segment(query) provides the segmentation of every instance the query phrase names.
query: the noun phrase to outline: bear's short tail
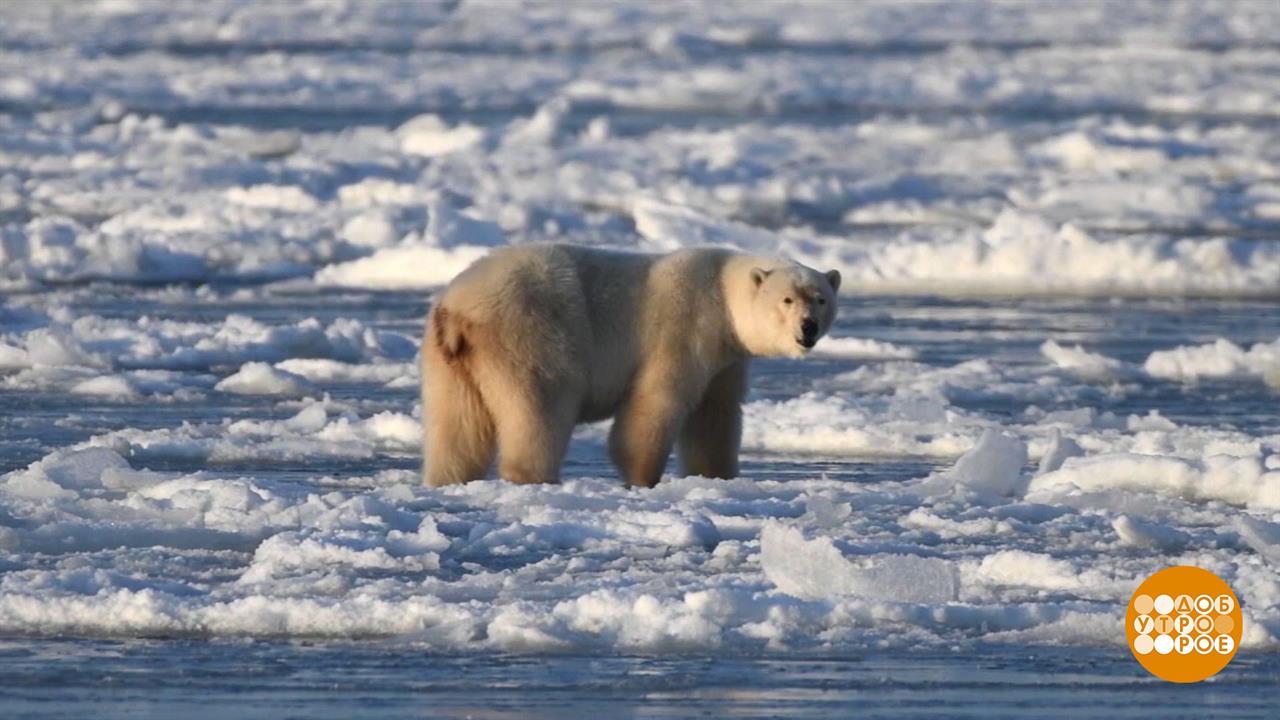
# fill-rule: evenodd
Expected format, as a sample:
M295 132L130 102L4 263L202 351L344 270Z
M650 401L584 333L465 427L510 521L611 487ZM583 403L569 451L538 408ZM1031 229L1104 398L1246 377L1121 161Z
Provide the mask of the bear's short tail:
M437 306L432 311L429 323L431 336L436 346L447 360L452 362L458 360L466 349L467 343L464 328L467 322L442 306Z
M471 327L467 319L438 304L429 315L421 351L422 389L422 412L424 427L424 482L433 487L466 482L483 477L495 453L494 419L482 399L472 371L473 346L468 336Z

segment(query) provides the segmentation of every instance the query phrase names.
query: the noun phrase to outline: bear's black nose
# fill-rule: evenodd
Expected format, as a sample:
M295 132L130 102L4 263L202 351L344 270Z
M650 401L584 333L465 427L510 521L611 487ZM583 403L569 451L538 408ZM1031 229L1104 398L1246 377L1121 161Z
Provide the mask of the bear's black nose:
M801 330L805 341L809 344L816 341L816 337L818 333L818 323L814 320L806 317L801 324Z

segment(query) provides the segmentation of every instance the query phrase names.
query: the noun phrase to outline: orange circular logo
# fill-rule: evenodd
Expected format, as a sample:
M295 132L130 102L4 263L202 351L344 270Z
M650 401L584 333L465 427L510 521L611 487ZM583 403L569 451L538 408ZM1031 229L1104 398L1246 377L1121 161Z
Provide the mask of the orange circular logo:
M1239 646L1242 633L1242 613L1238 600L1228 585L1212 572L1192 566L1175 566L1157 572L1141 584L1131 597L1126 615L1126 635L1130 649L1140 664L1155 676L1168 681L1182 683L1198 682L1219 672L1230 662Z

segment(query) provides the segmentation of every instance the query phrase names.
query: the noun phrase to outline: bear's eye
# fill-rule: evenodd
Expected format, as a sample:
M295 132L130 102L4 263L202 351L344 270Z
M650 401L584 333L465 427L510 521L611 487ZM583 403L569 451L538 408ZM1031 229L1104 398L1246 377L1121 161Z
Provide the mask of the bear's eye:
M819 298L818 300L818 304L821 305L825 305L826 301L825 302L825 298Z
M784 303L790 305L788 304L792 304L793 301L791 297L785 297L784 299Z

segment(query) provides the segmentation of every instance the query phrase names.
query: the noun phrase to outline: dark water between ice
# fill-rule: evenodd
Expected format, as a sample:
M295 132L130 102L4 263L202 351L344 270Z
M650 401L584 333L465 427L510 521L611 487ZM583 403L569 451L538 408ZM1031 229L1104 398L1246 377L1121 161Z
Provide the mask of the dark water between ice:
M411 644L160 641L10 641L0 643L0 705L6 718L182 718L186 720L293 718L541 718L856 717L1059 718L1074 717L1147 718L1274 717L1275 688L1280 680L1280 657L1239 655L1219 677L1197 685L1180 686L1152 679L1122 650L989 647L978 653L874 653L849 657L773 658L699 657L439 656L416 650Z

